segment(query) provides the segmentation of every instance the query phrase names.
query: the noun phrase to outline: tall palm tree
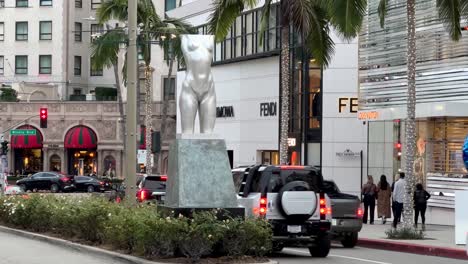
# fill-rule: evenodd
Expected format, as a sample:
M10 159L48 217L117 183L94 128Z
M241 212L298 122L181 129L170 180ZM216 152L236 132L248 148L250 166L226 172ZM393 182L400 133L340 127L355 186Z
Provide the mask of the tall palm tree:
M153 99L152 84L151 49L151 44L158 44L166 51L167 48L173 46L177 48L178 36L179 34L191 32L189 25L173 19L161 20L157 13L152 0L138 0L137 20L140 30L137 42L140 48L142 59L144 65L145 81L145 109L146 145L147 152L146 159L146 172L151 174L151 142L152 120L152 103ZM128 38L125 32L124 28L117 28L107 32L92 44L93 49L94 67L113 66L118 81L118 70L115 70L118 60L119 47L123 43L128 45ZM103 24L113 19L120 21L128 21L128 0L106 0L101 5L97 12L98 21ZM177 44L169 45L168 39ZM125 71L126 67L124 65L124 81L126 76ZM170 36L176 36L175 40ZM176 52L176 54L181 54L181 52Z
M324 68L328 66L334 52L334 43L330 35L330 27L334 27L343 38L349 40L355 38L360 30L366 7L366 0L282 0L280 4L281 16L280 20L281 26L281 88L280 147L280 163L285 165L288 161L288 145L287 141L289 129L290 73L290 41L291 30L300 36L308 54L314 58L318 64ZM254 9L260 2L259 0L216 0L214 4L214 10L210 18L210 32L215 35L217 41L223 40L229 31L236 18L240 15L245 8ZM261 30L262 36L268 24L272 0L266 0L262 7Z
M416 152L416 119L415 115L416 105L416 65L417 61L416 54L416 0L407 0L406 4L407 14L407 83L407 92L408 96L407 103L407 116L405 124L406 150L405 156L406 160L405 168L406 174L406 193L404 201L404 205L403 218L405 227L410 228L413 226L413 194L415 185L414 172L414 159ZM462 30L460 20L462 16L468 18L468 0L437 0L437 6L439 17L446 27L450 35L452 40L457 41L461 38ZM378 10L381 28L384 28L388 5L389 0L380 0Z

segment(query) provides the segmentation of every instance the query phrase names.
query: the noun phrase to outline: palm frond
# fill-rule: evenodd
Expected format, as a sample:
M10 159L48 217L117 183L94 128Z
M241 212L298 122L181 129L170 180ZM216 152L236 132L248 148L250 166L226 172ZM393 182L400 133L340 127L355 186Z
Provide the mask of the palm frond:
M263 43L265 35L265 31L267 30L270 17L271 5L272 0L266 0L264 5L263 5L261 13L260 32L260 45L263 45Z
M293 27L293 28L299 32L299 35L307 35L311 30L311 17L310 17L313 12L312 8L315 1L305 0L289 0L289 22Z
M214 7L214 12L210 15L209 22L209 32L214 35L216 41L222 41L226 36L229 32L231 27L235 21L238 16L240 15L244 8L244 0L216 0L213 5Z
M468 20L468 0L460 0L461 10L461 15L466 19L464 20Z
M117 64L120 49L120 45L127 41L127 37L123 30L118 28L111 31L108 31L100 37L92 42L91 45L92 68L97 69L106 67L110 67Z
M378 8L378 13L380 21L380 24L381 28L384 28L385 20L386 14L387 16L388 4L388 0L380 0Z
M439 17L443 22L445 26L449 32L452 40L458 41L461 37L461 27L460 23L461 15L461 9L462 7L459 0L437 0L437 5Z
M126 21L128 17L128 0L104 0L106 1L102 1L101 5L98 9L96 14L98 22L102 24L112 19L114 19L122 21Z
M330 21L333 26L337 29L337 33L347 40L354 38L358 35L361 28L363 18L366 12L367 2L366 0L330 0L328 6L328 10L330 17Z
M330 36L329 20L327 12L323 7L318 4L311 4L310 10L310 14L308 15L310 26L310 30L306 36L306 44L310 53L317 63L319 65L326 68L329 64L331 60L332 56L334 52L334 43Z

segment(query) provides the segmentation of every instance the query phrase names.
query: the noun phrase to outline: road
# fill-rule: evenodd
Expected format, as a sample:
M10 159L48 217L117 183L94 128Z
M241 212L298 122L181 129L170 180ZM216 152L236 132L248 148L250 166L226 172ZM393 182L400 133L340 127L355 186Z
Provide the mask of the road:
M0 264L61 264L65 263L70 264L121 264L125 263L128 264L128 262L119 262L114 259L98 257L81 253L72 249L68 249L46 243L0 232Z
M427 256L389 251L378 250L363 248L346 249L339 247L334 247L327 258L323 259L311 258L307 249L295 248L286 248L280 253L272 257L275 260L282 264L311 264L315 263L326 264L463 264L467 264L466 260L457 260L453 259Z

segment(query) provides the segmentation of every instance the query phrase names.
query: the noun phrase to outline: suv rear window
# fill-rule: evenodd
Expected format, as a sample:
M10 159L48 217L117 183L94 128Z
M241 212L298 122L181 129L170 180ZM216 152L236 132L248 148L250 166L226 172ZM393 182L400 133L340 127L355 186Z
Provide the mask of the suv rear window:
M164 191L166 188L166 181L162 181L160 177L156 176L148 176L142 181L143 185L142 187L152 190L159 190Z
M269 192L277 192L286 184L293 181L303 181L309 184L309 185L313 191L319 191L322 181L321 177L315 171L307 170L281 170L280 175L276 174L272 174L270 178L268 189Z

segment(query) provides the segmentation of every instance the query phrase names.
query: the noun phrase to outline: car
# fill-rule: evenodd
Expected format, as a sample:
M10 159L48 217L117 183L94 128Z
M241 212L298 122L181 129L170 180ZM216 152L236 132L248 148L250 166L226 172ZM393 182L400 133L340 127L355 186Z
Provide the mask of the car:
M109 181L87 176L76 176L74 177L73 190L76 191L85 191L89 193L96 192L102 192L107 191L111 189L111 185Z
M141 179L138 185L137 198L139 202L144 202L153 201L159 203L163 203L165 198L167 175L144 175Z
M323 179L319 169L308 166L284 166L257 165L249 167L237 168L232 170L234 183L237 189L238 203L245 208L246 217L257 217L265 219L271 224L273 233L273 251L281 251L283 247L307 247L313 257L325 257L329 254L331 243L329 232L331 227L331 201L322 189Z
M340 241L345 248L352 248L358 243L358 234L362 228L362 221L363 211L361 207L361 202L358 196L342 193L334 181L329 180L325 180L323 189L331 199L332 209L332 221L331 232L332 240Z
M54 193L61 191L71 190L74 181L73 177L61 173L55 172L38 172L26 178L20 179L16 183L23 191L48 190Z
M21 187L14 185L7 185L4 191L4 194L7 195L24 195L25 193L22 189Z

